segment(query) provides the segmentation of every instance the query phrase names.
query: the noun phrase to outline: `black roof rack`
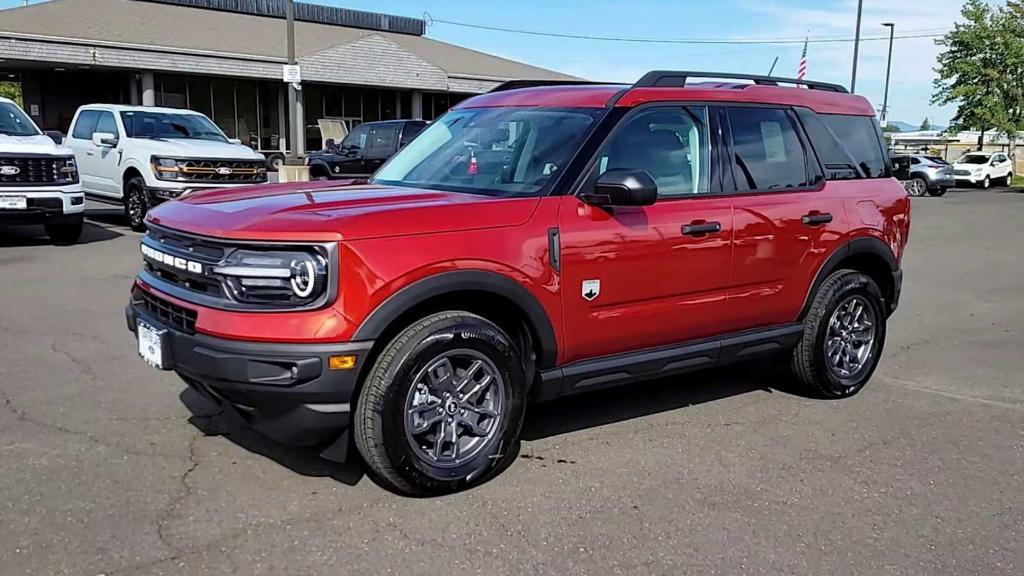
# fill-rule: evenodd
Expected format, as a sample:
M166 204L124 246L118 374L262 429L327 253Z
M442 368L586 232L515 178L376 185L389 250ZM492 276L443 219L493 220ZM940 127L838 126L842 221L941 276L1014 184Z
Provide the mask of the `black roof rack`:
M841 85L829 83L780 77L730 73L694 71L672 71L661 70L648 72L632 87L684 87L690 78L748 80L757 85L765 85L776 86L780 83L805 86L811 89L843 93L848 93L847 89Z
M489 93L501 92L506 91L524 88L567 85L567 86L578 85L599 85L607 83L580 80L529 80L522 79L507 81L490 90Z

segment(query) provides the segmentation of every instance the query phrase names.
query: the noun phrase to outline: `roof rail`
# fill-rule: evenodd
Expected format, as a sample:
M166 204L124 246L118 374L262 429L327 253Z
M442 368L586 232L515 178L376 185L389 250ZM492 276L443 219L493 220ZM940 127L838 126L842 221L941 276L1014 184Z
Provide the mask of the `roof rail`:
M565 85L569 86L576 85L598 85L607 83L596 82L581 80L531 80L521 79L507 81L490 90L488 93L500 92L524 88L550 86L558 86Z
M646 87L684 87L690 78L749 80L758 85L764 85L777 86L781 83L805 86L811 89L843 93L848 93L847 89L841 85L822 82L770 76L730 73L695 71L673 71L659 70L647 73L639 81L634 84L633 88Z

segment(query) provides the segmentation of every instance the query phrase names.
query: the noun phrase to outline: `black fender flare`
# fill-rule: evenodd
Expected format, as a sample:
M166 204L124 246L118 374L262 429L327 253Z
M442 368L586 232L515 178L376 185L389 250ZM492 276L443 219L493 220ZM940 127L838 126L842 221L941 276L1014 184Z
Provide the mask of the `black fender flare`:
M898 297L899 284L896 279L900 272L900 266L890 247L878 238L865 236L852 239L839 246L825 261L817 271L800 313L798 320L803 320L808 312L818 291L825 280L837 269L842 261L857 254L871 254L879 257L886 262L893 275Z
M538 342L539 354L536 365L542 369L554 367L557 356L557 342L554 329L543 306L530 292L514 279L495 272L465 270L442 273L425 278L408 285L389 297L372 311L361 323L353 336L352 340L371 340L379 338L390 325L403 314L425 300L448 293L470 290L492 293L512 301L524 312L526 321Z

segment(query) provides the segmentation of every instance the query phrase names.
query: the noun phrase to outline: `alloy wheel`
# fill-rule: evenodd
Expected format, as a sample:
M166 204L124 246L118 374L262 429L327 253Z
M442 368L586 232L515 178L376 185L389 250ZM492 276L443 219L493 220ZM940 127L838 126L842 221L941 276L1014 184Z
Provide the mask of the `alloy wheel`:
M830 317L825 340L825 353L829 368L837 377L844 379L851 378L861 371L868 364L874 351L875 331L876 320L874 309L864 296L852 295L841 302Z
M405 427L407 439L417 456L433 466L449 468L458 466L471 460L496 437L503 417L506 402L504 381L495 364L479 351L468 349L458 349L445 352L433 359L416 375L405 404Z
M128 204L129 223L134 227L140 226L143 222L145 215L145 200L142 192L137 186L133 186L129 191L127 200Z
M911 196L918 197L923 196L926 192L926 186L923 180L917 178L913 178L907 183L906 187L908 192Z

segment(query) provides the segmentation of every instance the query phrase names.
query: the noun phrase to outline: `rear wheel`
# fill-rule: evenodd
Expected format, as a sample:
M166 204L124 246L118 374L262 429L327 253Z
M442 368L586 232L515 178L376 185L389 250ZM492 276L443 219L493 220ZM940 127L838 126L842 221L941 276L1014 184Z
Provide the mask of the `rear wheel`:
M1003 180L1003 186L1004 186L1008 187L1012 185L1013 176L1013 172L1009 172L1005 177Z
M927 183L923 178L917 177L913 177L907 182L906 187L909 194L914 197L919 197L924 196L927 192Z
M133 176L124 184L124 206L125 216L131 229L138 232L146 231L145 218L149 208L149 202L148 193L145 187L145 182L141 176Z
M794 374L808 387L827 398L840 398L854 395L867 383L877 366L886 335L886 318L884 312L884 300L876 283L867 275L851 270L840 270L826 279L815 298L804 322L804 332L800 343L794 351L791 364Z
M928 194L934 197L939 197L943 196L947 193L948 189L947 187L941 187L929 190Z
M356 445L377 479L394 491L411 495L446 494L476 485L504 469L515 457L525 406L526 378L522 357L510 337L495 324L479 316L458 310L430 315L407 328L381 352L358 399L354 421Z
M280 154L271 154L267 159L268 168L274 171L279 171L284 164L284 156Z
M83 220L78 220L73 222L56 224L45 224L45 230L51 241L57 244L72 244L78 241L83 230Z

